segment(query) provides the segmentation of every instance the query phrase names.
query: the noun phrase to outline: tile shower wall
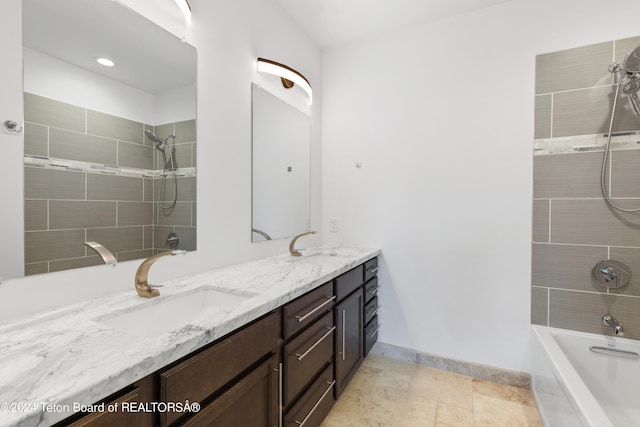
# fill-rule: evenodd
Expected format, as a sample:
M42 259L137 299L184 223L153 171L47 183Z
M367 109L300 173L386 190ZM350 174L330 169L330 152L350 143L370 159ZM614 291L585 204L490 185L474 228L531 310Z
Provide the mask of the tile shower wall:
M640 339L640 219L640 213L621 213L610 208L604 200L600 188L600 172L615 89L614 75L608 72L610 62L623 60L625 55L640 44L640 36L540 55L536 59L535 129L532 250L532 323L588 332L611 334L601 321L601 316L610 313L624 324L627 337ZM636 117L626 96L620 95L613 132L632 132L615 138L610 159L610 193L617 203L625 207L640 207L640 133L640 118ZM611 258L624 262L633 270L631 284L619 290L608 290L591 281L591 272L597 261Z
M172 133L176 133L176 156L179 168L195 172L195 120L168 124L155 127L31 94L25 92L25 271L28 275L100 264L101 260L92 250L84 246L84 241L97 241L113 252L119 261L142 258L164 248L167 234L172 230L180 236L180 249L195 250L195 176L185 176L178 179L178 203L171 215L166 215L158 208L160 193L160 180L157 176L163 167L157 152L144 136L144 129L152 130L163 138ZM168 179L171 183L166 194L173 201L173 181Z

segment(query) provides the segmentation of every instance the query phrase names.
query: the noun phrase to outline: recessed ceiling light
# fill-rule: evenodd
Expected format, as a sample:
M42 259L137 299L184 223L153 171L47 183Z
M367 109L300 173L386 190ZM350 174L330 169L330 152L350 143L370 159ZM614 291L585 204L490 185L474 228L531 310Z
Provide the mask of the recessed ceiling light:
M95 58L95 60L101 65L108 67L112 67L116 64L113 61L107 58L99 57Z

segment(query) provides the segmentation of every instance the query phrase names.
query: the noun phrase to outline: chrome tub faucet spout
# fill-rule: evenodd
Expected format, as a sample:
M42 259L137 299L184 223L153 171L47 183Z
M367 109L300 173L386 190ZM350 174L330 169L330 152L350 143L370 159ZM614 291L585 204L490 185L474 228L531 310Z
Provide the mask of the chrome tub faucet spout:
M622 337L624 334L624 330L622 324L618 321L611 315L607 314L602 316L602 321L604 325L610 327L614 330L614 334L617 336Z

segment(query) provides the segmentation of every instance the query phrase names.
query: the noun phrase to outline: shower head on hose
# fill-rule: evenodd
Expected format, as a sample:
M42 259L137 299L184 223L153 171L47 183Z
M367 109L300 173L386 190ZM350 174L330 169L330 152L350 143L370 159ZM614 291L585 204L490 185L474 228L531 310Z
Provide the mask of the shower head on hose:
M638 97L638 92L640 89L640 74L636 74L634 75L630 75L623 77L620 83L620 86L623 92L629 96L635 112L640 117L640 100Z
M636 115L640 116L640 100L638 96L638 92L640 89L640 45L626 55L626 56L622 63L612 63L609 67L609 71L613 73L618 72L620 76L619 86L625 94L629 96Z
M167 139L163 140L158 137L152 132L149 130L145 130L145 134L147 138L154 142L156 147L159 151L164 152L165 147L167 143Z

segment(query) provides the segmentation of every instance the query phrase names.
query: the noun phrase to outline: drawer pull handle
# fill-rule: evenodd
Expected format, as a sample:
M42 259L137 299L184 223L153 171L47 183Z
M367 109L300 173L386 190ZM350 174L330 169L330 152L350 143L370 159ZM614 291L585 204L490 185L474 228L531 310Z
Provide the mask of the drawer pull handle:
M278 427L283 427L283 364L280 362L277 370L278 374Z
M370 333L366 334L370 337L373 337L374 336L378 333L380 326L378 325L375 330Z
M300 426L301 427L305 426L304 425L314 412L320 404L326 395L331 391L334 386L336 381L334 380L331 382L326 382L330 385L327 389L316 403L302 421L295 420L294 422Z
M343 309L342 312L342 354L341 352L343 362L346 358L346 310Z
M331 297L327 297L327 300L322 303L318 306L303 316L295 316L299 323L301 323L328 304L329 304L336 299L336 295Z
M366 270L370 273L374 274L378 272L378 268L377 266L375 267L371 267L368 269Z
M380 307L376 307L372 310L369 310L367 314L367 315L371 317L375 316L378 312Z
M375 288L368 290L368 293L372 295L376 295L378 291L378 287L375 287Z
M298 361L300 361L304 358L328 336L333 333L333 332L336 328L337 327L333 326L319 339L309 348L303 353L301 354L296 353L294 354L297 358Z

